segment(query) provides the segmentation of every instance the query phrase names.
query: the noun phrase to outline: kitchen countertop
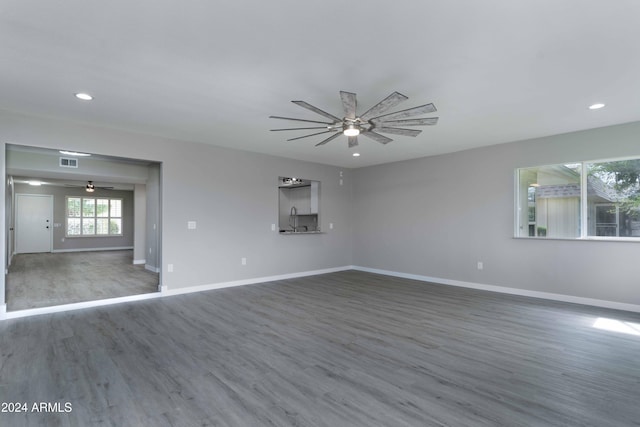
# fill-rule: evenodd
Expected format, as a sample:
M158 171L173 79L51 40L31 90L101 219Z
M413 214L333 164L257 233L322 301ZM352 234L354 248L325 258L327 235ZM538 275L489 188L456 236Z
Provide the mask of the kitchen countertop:
M295 235L302 234L323 234L323 232L321 231L299 231L281 230L279 233L282 235L290 235L297 234Z

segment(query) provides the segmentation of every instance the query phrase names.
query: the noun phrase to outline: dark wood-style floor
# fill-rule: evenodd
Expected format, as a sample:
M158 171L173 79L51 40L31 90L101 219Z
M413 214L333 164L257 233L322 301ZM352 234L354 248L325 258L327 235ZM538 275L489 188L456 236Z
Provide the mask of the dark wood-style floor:
M640 336L595 328L599 318L640 331L640 318L637 314L424 283L354 271L296 279L0 322L0 402L55 402L73 405L70 413L0 413L0 426L19 426L377 426L640 426Z
M145 269L144 265L132 265L133 251L129 250L107 251L19 254L14 256L6 280L6 299L8 310L11 311L52 306L157 292L160 275Z

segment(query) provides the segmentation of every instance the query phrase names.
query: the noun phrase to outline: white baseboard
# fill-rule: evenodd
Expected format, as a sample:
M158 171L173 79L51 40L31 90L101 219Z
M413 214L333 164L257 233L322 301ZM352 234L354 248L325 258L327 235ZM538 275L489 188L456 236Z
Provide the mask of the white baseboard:
M5 313L1 310L6 310L6 305L0 307L0 320L18 318L39 315L96 307L143 300L175 295L198 292L223 288L261 283L315 275L348 270L352 269L352 266L341 267L293 273L274 276L268 276L243 280L182 288L170 289L165 285L159 285L158 292L146 294L115 298L106 299L47 307L13 311Z
M351 266L340 267L286 274L282 275L260 277L235 281L210 284L190 287L170 289L164 289L162 292L163 296L167 296L218 289L230 287L241 286L273 281L282 280L329 273L353 269Z
M441 284L495 292L551 300L614 309L633 312L640 312L640 305L603 300L560 294L497 286L433 277L404 273L358 266L351 266L352 269L362 271L391 276Z
M571 303L635 312L640 312L640 305L551 293L482 284L392 271L358 266L344 266L340 267L270 276L181 288L170 289L165 285L159 285L158 292L146 294L92 301L48 307L6 312L6 304L0 305L0 320L17 318L89 308L175 295L206 291L230 287L241 286L316 275L349 270L355 270L421 281L508 294L524 296ZM145 265L145 268L158 272L156 268Z
M145 269L155 273L159 273L160 271L161 270L157 267L147 264L145 264Z
M89 248L67 249L60 249L52 250L52 253L79 252L83 252L104 251L129 250L133 249L132 245L127 247L116 247L94 248Z
M114 298L105 299L69 304L38 308L19 310L2 313L0 305L0 319L13 319L38 315L55 313L82 309L123 303L157 298L162 295L158 292L152 293ZM6 305L4 307L6 311Z
M146 263L146 259L139 260L135 260L134 258L133 263L135 265L147 264Z

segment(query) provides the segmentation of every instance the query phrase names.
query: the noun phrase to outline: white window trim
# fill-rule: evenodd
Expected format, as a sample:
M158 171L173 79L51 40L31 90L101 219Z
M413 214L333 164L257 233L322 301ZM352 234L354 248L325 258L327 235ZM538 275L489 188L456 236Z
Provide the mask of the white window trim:
M65 238L100 238L121 237L123 236L124 220L124 203L122 198L107 197L99 196L75 196L65 196ZM68 220L73 217L68 216L68 198L81 198L81 213L82 211L82 200L87 199L106 199L110 201L113 200L118 200L121 204L121 217L111 217L110 212L108 217L100 217L94 216L93 219L106 218L110 219L112 218L121 220L120 234L91 234L69 235L68 232ZM82 212L79 218L83 219ZM81 229L82 231L82 224Z

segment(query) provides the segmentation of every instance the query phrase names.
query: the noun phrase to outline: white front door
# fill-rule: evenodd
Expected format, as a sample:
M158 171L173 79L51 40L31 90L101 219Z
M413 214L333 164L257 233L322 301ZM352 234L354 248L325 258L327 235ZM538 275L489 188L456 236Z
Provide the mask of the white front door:
M16 253L52 252L52 242L53 196L49 195L40 195L16 194L16 201L15 231L16 239Z

